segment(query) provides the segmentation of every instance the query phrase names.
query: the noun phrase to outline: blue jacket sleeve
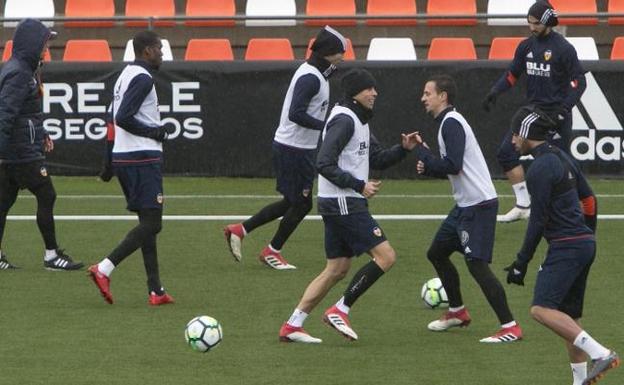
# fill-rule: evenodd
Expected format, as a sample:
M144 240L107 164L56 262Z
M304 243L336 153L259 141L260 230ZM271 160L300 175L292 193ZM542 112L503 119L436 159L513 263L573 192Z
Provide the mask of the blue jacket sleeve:
M448 175L457 175L463 169L463 160L465 149L466 138L464 129L456 119L447 118L441 128L442 135L446 148L446 155L441 159L437 157L428 149L423 146L417 146L417 156L425 165L425 175L438 178L447 178Z
M335 116L327 125L327 130L317 156L317 169L318 173L340 188L351 188L358 193L362 191L365 185L365 181L356 178L351 174L338 166L338 159L342 151L353 135L354 131L354 123L351 117L341 114Z
M387 168L399 162L404 159L408 152L399 144L395 145L388 149L384 149L374 135L371 134L370 139L370 143L369 160L371 169L382 170Z
M531 196L531 214L528 223L527 229L522 247L516 259L527 265L533 257L534 253L542 238L546 219L549 201L552 193L552 187L560 177L564 170L559 160L552 156L543 156L533 163L526 177L527 189Z
M307 109L312 98L319 92L320 86L320 82L318 78L312 74L307 74L298 79L294 87L289 113L289 119L293 122L303 127L316 130L323 130L324 126L324 121L316 119L307 113Z
M154 137L154 127L150 127L136 119L134 116L139 110L145 99L151 91L154 84L153 80L148 74L139 74L132 79L123 98L115 116L115 123L120 127L134 135L146 137Z
M582 67L578 58L576 51L572 45L570 45L567 50L562 60L566 71L570 75L571 79L570 86L567 94L562 103L567 110L569 111L577 104L586 88L586 79L584 74L585 72Z
M502 93L514 86L516 82L521 76L525 68L527 44L529 43L525 40L518 45L514 54L514 57L508 68L493 86L491 92L498 94Z
M0 89L0 159L5 157L10 144L11 132L16 119L28 94L29 90L28 84L32 81L32 76L24 71L14 71L6 75Z

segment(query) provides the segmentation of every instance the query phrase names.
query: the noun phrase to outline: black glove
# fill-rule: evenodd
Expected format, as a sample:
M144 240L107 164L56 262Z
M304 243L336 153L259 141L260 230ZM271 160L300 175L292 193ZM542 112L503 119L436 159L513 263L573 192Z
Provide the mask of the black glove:
M114 176L114 172L112 167L110 163L106 162L107 163L103 164L102 168L98 176L101 180L105 182L109 182L112 178Z
M168 139L168 136L174 132L175 132L175 127L169 126L161 126L154 130L154 133L152 138L160 142L163 142Z
M492 91L490 91L483 100L482 103L482 107L486 112L490 112L492 105L493 107L496 103L497 95Z
M512 264L504 269L507 273L507 284L516 284L524 287L524 278L526 274L527 270L527 264L519 261L515 260Z

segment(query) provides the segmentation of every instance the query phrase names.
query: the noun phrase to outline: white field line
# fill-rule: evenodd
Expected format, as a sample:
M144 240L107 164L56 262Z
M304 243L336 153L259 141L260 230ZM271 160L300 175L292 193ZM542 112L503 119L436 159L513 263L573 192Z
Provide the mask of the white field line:
M192 194L188 195L165 195L165 199L278 199L282 197L281 195L265 195L227 194L223 195L217 194ZM452 196L448 194L379 194L373 199L452 199ZM124 199L124 195L73 195L57 195L57 198L64 199L74 199L78 200L85 199ZM597 198L624 198L624 194L597 194ZM23 199L34 199L34 196L30 194L22 194L17 197ZM515 195L507 194L500 194L499 197L504 198L513 198Z
M164 215L162 220L173 221L240 221L248 219L251 216L239 215ZM56 215L54 220L61 221L136 221L138 217L131 215ZM381 220L395 221L414 220L426 221L431 220L442 220L446 218L446 215L373 215L374 219ZM9 215L6 219L17 221L32 221L36 220L36 216L32 215ZM624 220L624 215L618 214L604 214L597 217L601 220ZM305 220L311 220L316 221L321 220L321 216L315 215L305 216Z

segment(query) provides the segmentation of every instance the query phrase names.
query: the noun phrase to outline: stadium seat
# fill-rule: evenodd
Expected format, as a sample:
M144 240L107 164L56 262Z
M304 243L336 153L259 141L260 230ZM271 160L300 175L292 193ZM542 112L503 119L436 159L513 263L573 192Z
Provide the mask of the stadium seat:
M187 45L184 61L227 61L234 60L233 52L230 41L227 39L190 39Z
M577 52L578 60L599 60L599 56L595 42L594 38L590 37L565 37L574 47Z
M462 15L469 15L476 14L476 0L428 0L427 7L427 15L451 15L455 14ZM467 26L477 25L477 18L471 19L427 19L427 25L436 26L446 25Z
M355 16L356 12L355 0L307 0L306 9L306 16L336 16L340 15ZM327 24L334 26L356 26L356 20L340 19L326 19L324 20L306 20L305 24L309 26L323 26Z
M126 0L125 16L130 17L171 17L175 16L175 7L174 0ZM148 26L148 21L127 21L125 25L133 27L144 27ZM175 25L175 22L171 21L156 21L153 25L161 27L170 27Z
M167 39L161 39L163 56L163 61L173 61L173 56L170 44ZM123 61L127 62L128 61L134 61L135 57L133 45L133 39L128 40L124 53Z
M6 62L7 61L9 60L12 55L13 40L7 40L5 44L5 45L2 57L2 61ZM48 48L44 54L44 61L48 62L51 61L51 57L49 49Z
M82 17L86 18L97 17L113 17L115 14L114 0L100 0L96 1L88 0L66 0L65 7L65 17ZM112 21L90 22L84 21L79 22L65 22L64 26L69 28L76 27L112 27L115 23Z
M487 8L488 19L487 22L488 25L520 25L524 26L527 25L527 21L526 16L531 5L535 3L535 0L515 0L511 1L507 0L489 0ZM510 15L515 14L524 15L520 18L494 18L490 16L503 15Z
M108 62L112 61L112 54L107 40L68 40L66 43L65 49L63 57L63 61L84 61L89 62L93 61L98 62Z
M285 38L253 38L249 40L245 54L245 60L294 60L294 53L290 41Z
M55 6L53 0L6 0L5 3L4 14L4 18L15 18L19 19L30 18L34 18L38 19L55 17ZM18 22L11 22L5 21L3 24L5 28L15 28ZM44 24L50 27L54 25L54 21L45 21Z
M472 38L433 38L428 52L428 60L476 60L477 58L475 47Z
M246 16L296 16L296 5L295 0L248 0L246 6ZM269 20L245 20L245 26L296 26L296 20L292 19L277 19Z
M347 48L344 56L344 60L355 60L355 55L352 44L351 40L348 38L346 38L347 44ZM305 58L306 60L310 57L311 53L311 47L313 43L315 40L315 38L311 38L307 47Z
M624 0L609 0L607 10L610 13L624 13ZM624 24L624 17L608 17L608 25L615 25Z
M370 43L367 55L367 60L375 61L384 60L394 60L399 61L412 60L416 60L417 57L412 38L373 38Z
M234 16L236 12L235 4L234 0L187 0L186 5L186 16L192 17L207 16L215 17L216 16ZM236 21L232 20L215 20L211 21L207 20L189 20L185 21L185 26L192 26L229 27L233 27Z
M372 16L395 15L415 16L417 13L417 6L415 0L368 0L367 5L367 14ZM367 25L372 26L413 25L417 24L417 19L399 19L377 20L371 19L367 21Z
M520 42L524 40L526 37L498 37L493 39L490 48L488 59L491 60L509 60L513 59L515 51Z
M596 0L549 0L560 17L566 14L578 13L597 14L597 7ZM559 25L598 25L598 20L596 17L568 18L559 17Z
M610 60L624 60L624 36L620 37L616 37L614 40L611 52Z

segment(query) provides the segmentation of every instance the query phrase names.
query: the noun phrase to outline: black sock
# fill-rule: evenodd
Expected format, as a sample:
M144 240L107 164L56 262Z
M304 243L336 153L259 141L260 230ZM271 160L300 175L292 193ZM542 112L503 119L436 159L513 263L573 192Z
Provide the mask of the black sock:
M10 209L15 202L18 194L18 189L15 187L9 188L5 187L5 190L2 197L3 198L0 204L0 245L1 245L6 224L6 220Z
M290 236L312 208L312 203L311 198L307 200L294 203L286 212L280 222L278 229L271 242L272 247L277 250L281 250L283 246Z
M354 276L351 282L344 293L344 305L351 307L359 297L365 293L367 289L371 287L376 281L380 277L385 273L374 261L371 261L362 267Z
M427 257L432 264L438 275L446 292L449 302L449 307L458 307L463 305L463 301L460 288L460 277L454 265L450 260L450 256L456 249L456 245L454 241L448 241L444 242L438 241L434 241L427 252Z
M290 203L285 199L273 203L266 206L253 216L247 220L242 223L247 233L249 233L256 228L261 226L282 216L286 213L290 206Z
M161 231L162 215L162 209L145 209L138 212L139 220L139 224L132 229L115 249L107 257L116 267L128 256L138 249L144 246L145 242L149 240L151 236L156 234Z
M163 291L159 276L159 269L157 255L156 234L153 234L147 237L141 249L143 257L144 265L147 277L147 286L149 292L154 292L158 295L164 294Z
M56 240L53 212L54 203L56 198L56 194L53 185L50 183L45 183L32 192L36 196L37 202L37 208L36 219L38 227L43 238L46 249L50 250L57 249L58 247Z
M501 324L505 324L514 320L513 316L509 308L503 286L492 272L487 262L475 259L467 259L466 262L470 272L481 288L481 289L490 305L496 314Z

